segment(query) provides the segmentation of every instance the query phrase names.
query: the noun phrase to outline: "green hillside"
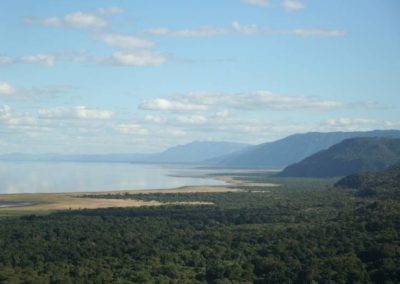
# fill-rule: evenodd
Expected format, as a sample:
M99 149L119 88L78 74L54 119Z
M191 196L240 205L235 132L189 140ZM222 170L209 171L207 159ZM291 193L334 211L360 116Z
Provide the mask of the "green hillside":
M278 176L291 177L331 177L344 176L363 171L375 171L384 169L395 164L400 161L400 139L396 138L352 138L337 144L326 150L315 154L298 163L289 166L282 171Z

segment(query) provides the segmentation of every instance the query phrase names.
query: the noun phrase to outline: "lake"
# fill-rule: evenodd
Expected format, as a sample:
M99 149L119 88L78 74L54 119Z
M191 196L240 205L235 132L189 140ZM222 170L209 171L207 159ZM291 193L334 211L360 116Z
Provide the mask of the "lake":
M186 186L201 185L224 185L224 182L212 179L185 177L176 177L171 175L182 173L199 173L194 169L184 169L177 167L158 165L119 163L90 163L68 162L0 162L0 194L24 193L75 192L87 192L121 190L164 189Z

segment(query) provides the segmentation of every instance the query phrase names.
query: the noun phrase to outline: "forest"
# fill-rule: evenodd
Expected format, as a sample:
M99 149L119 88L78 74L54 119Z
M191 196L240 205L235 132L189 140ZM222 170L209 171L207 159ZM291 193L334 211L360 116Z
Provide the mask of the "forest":
M400 283L400 203L398 194L360 195L357 189L334 187L335 180L294 179L266 177L259 174L248 174L236 177L257 182L280 183L280 187L249 186L238 192L216 193L187 193L107 194L95 197L152 200L162 201L165 205L157 207L97 209L91 210L69 210L41 216L5 217L0 220L0 283ZM171 204L184 201L204 201L212 204L194 206Z

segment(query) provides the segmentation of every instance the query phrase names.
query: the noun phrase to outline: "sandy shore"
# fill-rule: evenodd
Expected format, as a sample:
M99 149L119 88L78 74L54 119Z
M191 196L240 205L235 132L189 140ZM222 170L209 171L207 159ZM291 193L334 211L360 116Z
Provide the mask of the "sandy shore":
M11 202L29 202L29 205L8 207L0 208L0 216L15 215L21 215L37 213L47 213L59 210L90 209L101 208L124 207L159 206L165 204L157 201L146 201L130 199L129 200L119 199L89 198L81 198L82 195L86 195L123 194L127 193L136 194L163 193L182 193L215 192L230 192L239 190L225 186L186 186L181 188L146 190L129 190L119 191L97 192L62 193L48 193L4 194L0 195L0 202L4 203ZM195 205L202 204L207 204L200 202L184 202L179 204Z
M59 210L88 209L118 207L131 207L154 206L159 206L166 203L161 203L157 201L146 201L130 199L117 199L91 198L81 198L82 195L86 195L123 194L127 193L134 194L165 193L193 193L228 192L241 191L240 186L250 186L275 187L280 185L267 183L253 183L242 180L226 175L212 176L212 178L226 182L228 185L218 186L186 186L177 188L167 189L137 190L110 191L102 192L56 193L8 194L0 194L0 202L4 203L11 202L27 202L32 204L17 206L0 208L0 216L15 215L20 215L36 213L47 213ZM197 202L185 202L181 204L205 204ZM203 175L198 177L210 178L211 176Z

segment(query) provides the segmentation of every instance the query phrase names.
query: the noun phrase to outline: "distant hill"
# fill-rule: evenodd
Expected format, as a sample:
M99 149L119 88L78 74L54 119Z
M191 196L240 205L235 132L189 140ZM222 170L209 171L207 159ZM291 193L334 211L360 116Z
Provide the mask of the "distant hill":
M400 138L400 130L375 130L377 131L359 132L335 132L323 133L317 132L292 135L274 142L265 143L247 148L235 153L219 157L205 162L211 166L235 168L281 168L300 161L307 157L320 151L328 148L346 139L357 137L395 137Z
M360 196L369 196L387 194L394 194L398 195L400 192L400 163L385 170L377 172L369 172L359 173L347 176L340 180L335 184L335 187L340 188L348 188L357 189L357 194Z
M249 144L234 143L228 142L216 142L196 141L183 145L179 145L168 149L160 153L148 154L92 154L82 155L48 154L36 154L14 153L0 155L0 160L7 161L53 161L64 162L68 161L85 162L130 162L153 163L199 163L204 160L215 158L215 157L228 154L248 147Z
M278 176L289 177L329 177L344 176L363 171L371 171L382 170L395 164L400 161L400 138L386 138L382 137L368 138L354 138L345 140L340 143L333 146L326 150L317 153L305 159L298 163L289 166L282 171Z

